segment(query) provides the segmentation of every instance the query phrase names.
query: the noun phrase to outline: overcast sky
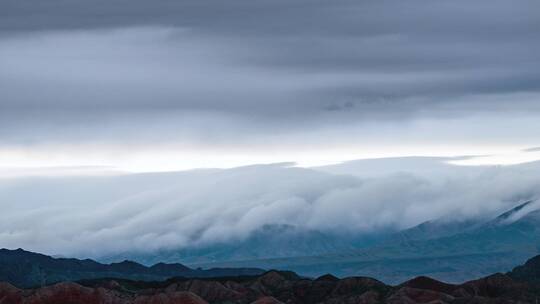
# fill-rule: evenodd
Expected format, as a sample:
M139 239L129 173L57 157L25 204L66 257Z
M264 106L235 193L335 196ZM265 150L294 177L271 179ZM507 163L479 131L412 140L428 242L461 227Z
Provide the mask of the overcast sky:
M461 219L492 216L540 195L540 161L540 0L456 0L452 1L316 0L1 0L0 5L0 221L0 246L77 256L98 256L120 252L174 248L242 239L266 224L284 224L327 232L363 232L410 227L427 220L443 218ZM125 174L131 172L171 171L203 167L228 168L165 173ZM295 161L299 166L288 164L237 166ZM525 163L511 166L457 166ZM428 158L387 158L404 156L439 156ZM345 164L319 166L353 159Z
M231 167L244 164L292 161L307 165L361 158L412 155L506 155L540 146L540 3L536 0L500 1L396 1L182 0L178 1L108 0L89 1L75 0L5 0L0 3L0 167L97 166L132 171L155 171L205 167ZM508 158L498 157L496 163L509 162Z

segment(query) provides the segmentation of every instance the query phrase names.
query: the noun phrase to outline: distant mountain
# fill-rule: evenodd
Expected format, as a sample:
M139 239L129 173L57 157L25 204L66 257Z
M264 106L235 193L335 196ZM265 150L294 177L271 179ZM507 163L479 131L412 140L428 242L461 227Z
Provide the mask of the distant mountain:
M292 270L305 275L316 276L326 273L331 273L340 277L359 275L372 276L387 283L397 283L419 275L426 275L451 282L459 282L484 276L491 273L508 271L517 263L522 263L529 257L540 253L540 210L534 209L534 202L528 201L490 220L484 221L437 221L427 222L420 225L386 237L374 245L362 249L348 250L327 254L287 258L278 258L199 264L205 267L213 266L228 267L259 267L267 269L283 269Z
M445 218L426 222L411 228L396 232L382 232L377 235L348 235L344 233L334 235L314 230L299 229L289 225L267 225L253 233L244 240L202 247L176 250L164 250L148 254L138 254L130 253L109 257L105 261L109 262L130 259L149 265L162 261L170 263L181 261L193 267L254 267L268 269L292 270L304 275L318 276L328 272L340 277L360 275L374 277L388 283L394 284L421 275L427 275L450 282L459 282L484 276L495 272L508 271L516 264L540 252L540 212L535 201L526 201L491 219L480 219L454 220Z
M461 221L453 220L439 220L427 221L411 228L406 229L390 235L385 239L380 242L383 243L397 243L433 239L450 236L470 230L484 222L479 220L469 219Z
M497 273L475 280L459 284L450 284L427 277L417 277L394 286L387 285L375 279L367 277L351 277L339 279L331 275L324 275L315 279L304 278L292 272L271 271L255 276L228 277L205 279L175 278L164 281L147 282L118 279L101 279L85 280L74 283L62 283L31 290L22 290L5 283L0 283L0 304L18 304L29 303L52 304L64 303L81 304L153 304L157 303L164 304L281 304L285 303L306 304L335 304L348 303L381 304L425 303L456 304L502 303L513 304L536 303L540 295L538 281L540 270L540 255L506 274Z
M468 232L473 232L478 229L489 226L510 224L513 218L526 209L533 206L534 201L529 200L499 215L494 219L486 221L479 219L455 220L457 219L441 219L425 222L411 228L393 234L386 242L422 240L435 239L443 237L447 237Z
M530 200L515 207L508 211L503 213L497 217L494 221L499 222L510 220L512 217L527 207L532 206L534 201Z
M41 254L25 251L21 249L14 250L0 249L0 281L4 281L19 287L30 287L46 285L58 282L108 277L150 281L151 280L163 280L173 277L205 277L251 275L260 274L264 270L252 268L233 269L225 268L217 268L205 270L189 268L181 264L169 264L159 263L149 267L130 261L124 261L119 263L103 264L88 259L84 260L60 258L54 258Z
M369 243L371 239L344 235L338 236L314 230L300 229L290 225L264 225L263 227L250 234L246 239L184 249L171 249L139 254L130 252L99 258L104 262L112 262L127 259L132 259L144 264L149 265L159 262L174 262L181 261L187 264L209 263L227 261L237 261L269 258L302 257L308 255L321 255L358 249L361 244Z

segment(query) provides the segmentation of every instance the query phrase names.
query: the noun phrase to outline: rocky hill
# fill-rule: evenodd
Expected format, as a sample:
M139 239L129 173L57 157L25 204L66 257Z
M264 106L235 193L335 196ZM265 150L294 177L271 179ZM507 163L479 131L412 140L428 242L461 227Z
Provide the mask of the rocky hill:
M395 286L390 286L371 278L363 277L352 277L339 279L331 275L325 275L315 279L303 278L292 272L269 271L261 275L213 278L175 278L164 281L154 282L135 281L120 279L103 279L83 280L76 283L61 283L35 289L21 290L7 283L0 283L0 304L56 304L60 303L85 304L201 304L205 303L226 304L266 304L295 303L299 304L378 303L398 304L407 303L461 303L535 303L540 296L539 287L540 255L506 274L499 273L461 284L449 284L426 277L418 277Z

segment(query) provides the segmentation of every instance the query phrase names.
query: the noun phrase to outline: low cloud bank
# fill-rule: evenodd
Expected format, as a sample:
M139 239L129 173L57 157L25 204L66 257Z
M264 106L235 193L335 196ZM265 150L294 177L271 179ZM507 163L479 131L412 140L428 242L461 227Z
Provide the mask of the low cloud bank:
M540 191L540 163L532 163L502 167L459 167L441 164L441 159L430 159L433 164L445 169L429 178L423 173L396 170L381 176L369 177L361 176L362 168L357 165L347 174L329 173L330 166L315 170L295 167L285 164L251 166L224 170L203 170L169 173L90 177L40 177L4 179L0 181L0 247L14 248L19 247L47 253L94 257L128 251L137 252L169 248L183 248L218 242L240 240L266 224L288 224L303 229L313 229L335 233L367 233L379 229L399 229L437 218L463 219L492 216L525 200L536 198Z

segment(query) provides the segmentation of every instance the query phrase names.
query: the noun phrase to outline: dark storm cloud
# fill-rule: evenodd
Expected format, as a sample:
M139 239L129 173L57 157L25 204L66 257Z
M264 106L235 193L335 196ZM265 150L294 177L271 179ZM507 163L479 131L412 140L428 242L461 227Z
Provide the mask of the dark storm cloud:
M36 0L25 1L7 0L0 3L0 117L4 133L12 134L28 127L28 122L45 129L74 124L80 135L93 133L104 121L121 133L130 127L136 130L148 126L153 115L171 116L169 122L159 118L154 126L174 132L187 129L179 120L202 124L212 121L215 129L232 133L248 129L255 135L281 128L303 129L318 125L352 122L369 119L402 119L414 117L457 117L480 113L539 112L540 68L540 6L538 1L373 1L261 1L153 1L131 0L100 1ZM71 132L63 130L49 133L66 134ZM234 121L218 126L219 121Z

